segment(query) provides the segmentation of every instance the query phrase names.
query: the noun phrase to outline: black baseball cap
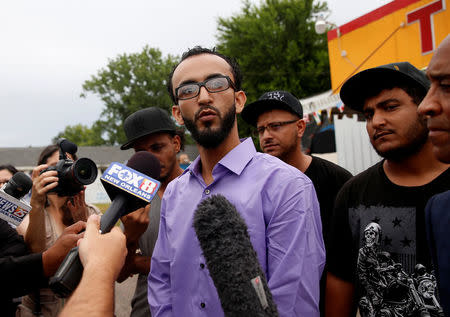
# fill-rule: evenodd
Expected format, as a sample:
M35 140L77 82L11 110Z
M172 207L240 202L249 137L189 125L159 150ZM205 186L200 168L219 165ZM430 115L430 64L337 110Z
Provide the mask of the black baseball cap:
M166 111L157 107L151 107L143 109L137 111L126 118L123 125L125 133L128 141L121 146L121 150L125 150L131 148L134 142L140 138L147 135L158 132L176 132L176 128L174 123Z
M256 101L245 106L241 114L243 119L252 126L256 126L257 120L262 113L272 109L280 109L288 111L303 118L303 109L301 104L297 97L289 92L285 91L271 91L265 93Z
M365 101L370 95L374 88L378 86L382 87L387 82L402 85L406 85L418 88L424 90L424 96L430 87L430 83L424 72L418 69L408 62L399 62L380 66L362 71L353 76L345 82L340 91L340 97L344 104L354 110L362 112Z

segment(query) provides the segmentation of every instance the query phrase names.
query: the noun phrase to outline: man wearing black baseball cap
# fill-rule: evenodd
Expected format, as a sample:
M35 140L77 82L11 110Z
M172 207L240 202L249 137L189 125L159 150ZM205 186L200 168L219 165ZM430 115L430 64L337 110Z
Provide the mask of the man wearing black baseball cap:
M417 264L422 264L431 272L431 259L426 239L424 219L424 207L429 198L433 195L450 189L450 170L448 165L438 161L432 152L432 145L429 139L425 117L418 114L417 108L429 89L429 82L424 73L406 61L381 66L365 70L351 77L342 87L340 96L346 106L363 113L366 119L366 128L372 145L383 160L353 178L345 184L337 195L333 215L330 244L327 260L328 273L327 278L326 306L327 316L354 316L357 305L362 316L376 316L389 313L409 316L428 309L423 304L428 298L413 298L410 292L397 290L400 295L415 303L416 306L403 305L391 297L393 290L388 283L382 282L391 280L387 271L380 269L382 259L377 260L378 254L389 254L395 265L411 277ZM375 262L365 262L361 255L363 253L365 229L371 223L377 223L381 229L380 236L379 253L374 253Z
M302 152L301 141L306 126L303 116L303 108L298 99L292 94L286 91L271 91L265 93L256 101L244 107L241 117L252 126L256 127L261 149L266 153L277 157L286 163L295 167L308 176L314 185L320 206L323 236L326 249L328 244L329 229L333 208L334 200L338 191L342 186L352 175L345 169L333 163L318 157L310 156ZM326 272L321 282L320 292L321 296L320 306L321 316L325 315L323 310Z
M164 192L169 182L181 174L182 170L177 159L177 154L183 147L183 134L176 129L174 122L165 110L157 107L149 107L135 112L125 119L123 127L128 140L121 147L122 151L131 147L136 151L147 151L156 156L160 162L161 170L159 179L161 183L158 193L152 201L150 208L142 208L122 218L127 238L128 254L125 264L118 281L122 281L132 274L139 274L135 292L132 302L131 317L145 316L151 316L147 298L147 276L149 272L151 258L158 235L161 201ZM141 254L136 254L136 247L140 248Z

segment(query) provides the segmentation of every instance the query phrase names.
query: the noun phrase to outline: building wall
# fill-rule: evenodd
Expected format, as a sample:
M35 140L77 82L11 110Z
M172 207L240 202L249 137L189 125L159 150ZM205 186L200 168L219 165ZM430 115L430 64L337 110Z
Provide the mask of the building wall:
M450 0L395 0L350 22L328 32L328 45L332 86L333 92L338 92L343 82L353 74L365 69L394 62L408 61L419 69L426 68L432 56L432 52L436 49L438 45L450 32Z
M334 119L337 156L337 164L343 167L355 175L363 171L381 160L381 158L375 151L371 145L366 129L366 125L365 121L357 121L357 116L356 114L351 118L344 116L340 120L335 114Z

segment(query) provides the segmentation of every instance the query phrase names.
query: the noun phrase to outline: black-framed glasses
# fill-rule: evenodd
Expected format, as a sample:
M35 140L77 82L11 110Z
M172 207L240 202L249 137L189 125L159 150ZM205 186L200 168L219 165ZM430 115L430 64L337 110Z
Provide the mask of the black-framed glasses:
M268 132L272 131L273 132L278 132L283 126L297 122L297 121L301 119L295 119L295 120L279 122L274 122L264 126L257 127L257 128L254 132L256 137L257 136L262 136L267 129Z
M202 82L194 83L190 83L184 84L180 86L175 89L175 95L177 100L185 100L194 98L198 96L200 91L200 88L203 87L210 93L215 93L227 90L230 87L236 90L235 85L228 76L224 75L220 75L208 79Z

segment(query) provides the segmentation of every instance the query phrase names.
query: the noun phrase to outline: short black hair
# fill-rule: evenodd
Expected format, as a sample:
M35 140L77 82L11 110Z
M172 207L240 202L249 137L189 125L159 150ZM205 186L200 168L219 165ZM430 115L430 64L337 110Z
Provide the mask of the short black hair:
M192 56L203 54L210 54L218 56L225 60L229 65L234 78L234 84L237 91L241 91L242 79L242 74L239 66L237 62L234 58L229 57L217 52L215 48L211 49L206 48L199 46L195 46L194 48L190 49L183 53L181 59L174 67L169 75L169 78L167 84L167 88L170 96L175 105L177 104L177 100L173 92L172 78L175 70L184 60Z
M10 164L3 164L5 165L0 165L0 170L7 170L13 175L19 171L12 165Z
M411 97L414 103L418 106L425 97L427 92L424 88L417 85L411 85L407 83L399 83L398 80L391 80L388 77L383 83L369 87L367 89L367 93L364 100L378 96L383 90L391 90L395 88L400 88Z

